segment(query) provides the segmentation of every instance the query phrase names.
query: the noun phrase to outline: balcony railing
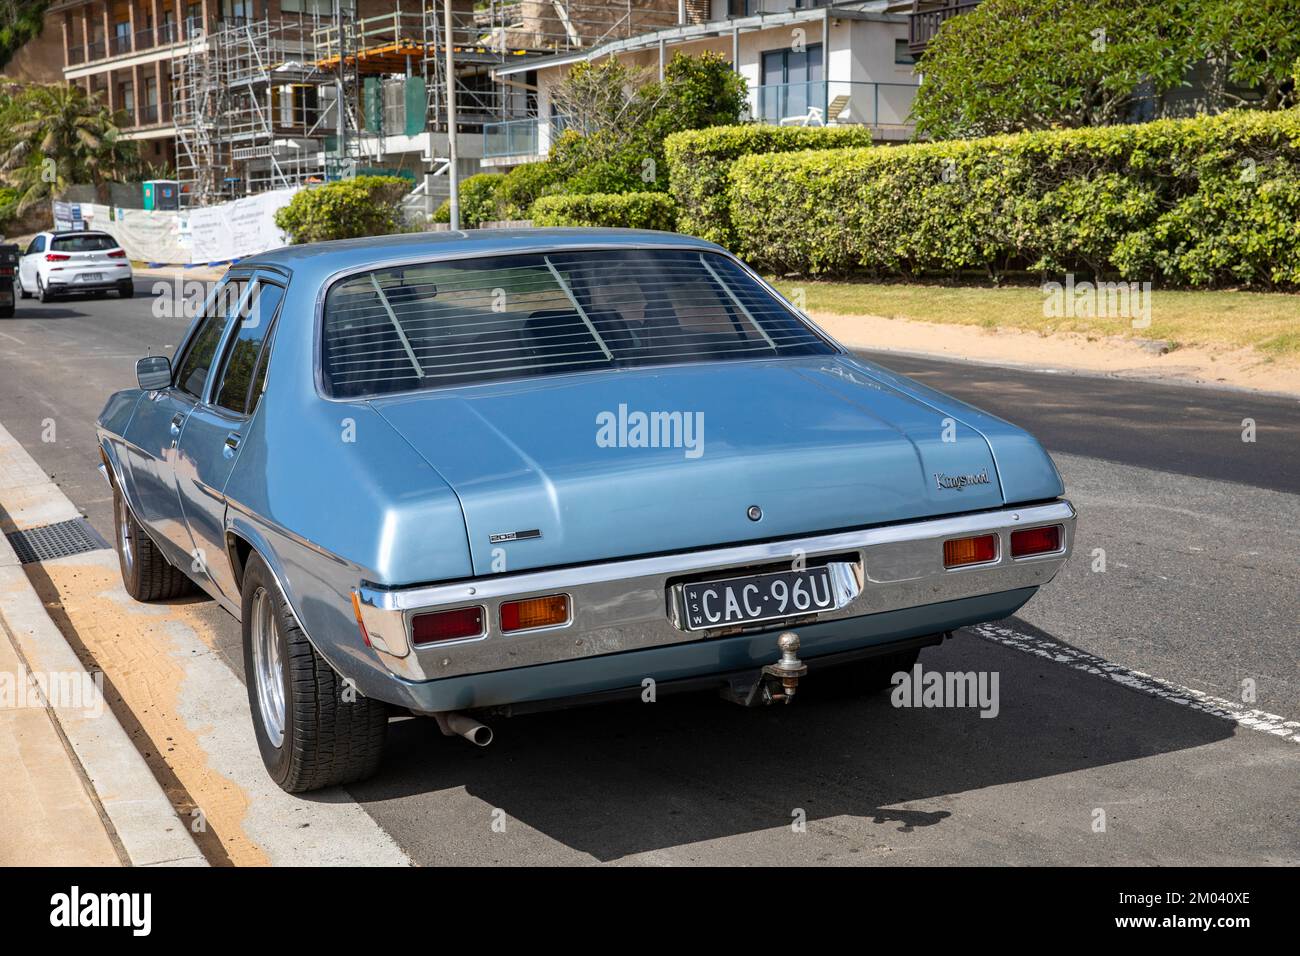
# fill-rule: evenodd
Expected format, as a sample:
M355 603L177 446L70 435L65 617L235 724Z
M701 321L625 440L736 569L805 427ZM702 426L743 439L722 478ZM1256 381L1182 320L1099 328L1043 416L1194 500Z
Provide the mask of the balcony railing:
M92 40L87 46L87 61L94 61L104 59L106 55L106 46L103 40Z
M483 124L483 157L495 159L546 155L556 138L569 124L565 117L538 118L530 117Z
M131 52L133 48L132 35L128 33L126 34L115 34L111 39L110 49L113 56L121 55Z
M910 128L909 116L918 84L838 81L815 81L811 82L759 86L755 91L754 120L770 124L814 126L827 125L863 125L875 127Z
M138 119L139 125L152 125L160 122L160 111L158 105L146 105L140 109Z
M67 50L66 61L68 66L74 66L83 63L86 55L84 47L80 45L76 45Z
M933 5L928 9L920 9L925 0L914 0L913 11L909 15L909 48L914 56L919 56L938 32L944 21L968 11L979 5L980 0L946 0L940 5Z

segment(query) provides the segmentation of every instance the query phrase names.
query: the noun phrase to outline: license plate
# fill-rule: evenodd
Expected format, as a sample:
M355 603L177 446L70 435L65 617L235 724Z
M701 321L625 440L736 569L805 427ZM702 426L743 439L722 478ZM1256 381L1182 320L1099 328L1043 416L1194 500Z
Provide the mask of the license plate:
M84 273L79 276L79 281L88 282L95 282L102 281L102 273Z
M720 580L689 583L682 586L682 592L687 628L693 630L718 628L810 614L835 608L835 599L829 570L823 566L797 571L786 571Z

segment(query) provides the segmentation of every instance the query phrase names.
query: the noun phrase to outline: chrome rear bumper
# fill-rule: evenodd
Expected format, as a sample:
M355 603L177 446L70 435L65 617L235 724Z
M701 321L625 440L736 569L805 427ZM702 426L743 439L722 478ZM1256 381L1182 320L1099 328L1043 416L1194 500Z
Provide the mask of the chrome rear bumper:
M392 590L362 587L358 595L368 635L392 672L406 680L429 680L596 656L867 615L1043 585L1052 579L1072 550L1076 511L1063 499L1045 504L786 540L470 580L451 584ZM836 608L817 614L709 631L688 631L681 620L678 584L723 572L734 576L796 563L829 564L836 594ZM417 613L470 606L484 608L485 633L478 637L418 647L410 644L410 618ZM570 622L556 627L506 634L500 633L498 609L503 602L556 593L570 596ZM983 564L950 569L944 567L943 540L992 533L999 537L997 559ZM1013 531L1056 524L1063 528L1059 552L1013 559L1009 539Z

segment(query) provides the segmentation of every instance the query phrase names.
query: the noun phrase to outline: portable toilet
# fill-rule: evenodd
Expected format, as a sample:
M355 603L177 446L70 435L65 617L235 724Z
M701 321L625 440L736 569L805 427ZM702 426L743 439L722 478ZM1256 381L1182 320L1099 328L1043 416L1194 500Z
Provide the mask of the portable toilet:
M147 210L168 211L175 211L179 209L179 182L167 180L154 180L143 182L143 208Z

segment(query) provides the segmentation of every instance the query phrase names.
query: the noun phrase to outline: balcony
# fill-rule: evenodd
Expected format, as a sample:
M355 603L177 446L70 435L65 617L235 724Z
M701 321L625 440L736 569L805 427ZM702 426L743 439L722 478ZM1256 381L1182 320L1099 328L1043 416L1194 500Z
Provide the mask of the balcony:
M545 158L558 135L569 125L564 117L543 118L530 117L483 124L483 151L484 165L511 165Z
M803 83L764 85L754 90L753 114L755 121L777 125L820 126L825 125L860 125L896 132L896 136L883 138L905 138L912 130L909 117L918 84L845 81L815 81Z
M962 13L968 12L979 4L980 0L913 0L913 9L909 16L909 47L912 54L919 57L939 30L943 22Z
M111 38L110 47L110 56L118 56L132 52L134 48L132 35L128 33L116 34Z

